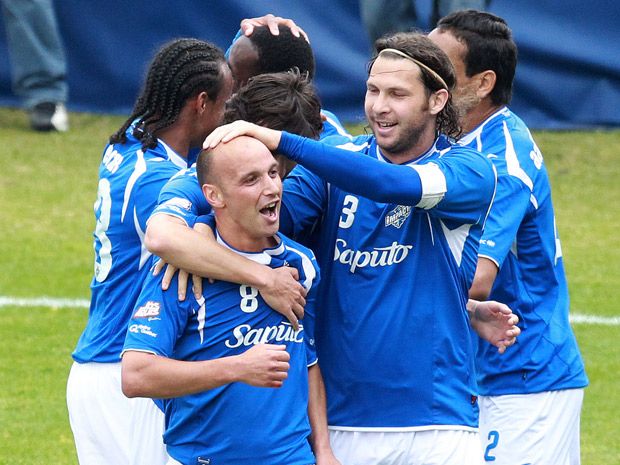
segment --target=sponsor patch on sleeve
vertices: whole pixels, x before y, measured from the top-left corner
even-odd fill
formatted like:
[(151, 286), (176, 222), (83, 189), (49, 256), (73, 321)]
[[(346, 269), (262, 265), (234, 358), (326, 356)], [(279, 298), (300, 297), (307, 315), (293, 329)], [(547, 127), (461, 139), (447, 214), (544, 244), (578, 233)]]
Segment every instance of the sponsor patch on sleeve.
[(133, 318), (149, 318), (158, 317), (160, 314), (160, 303), (153, 301), (147, 301), (145, 305), (139, 307), (133, 316)]

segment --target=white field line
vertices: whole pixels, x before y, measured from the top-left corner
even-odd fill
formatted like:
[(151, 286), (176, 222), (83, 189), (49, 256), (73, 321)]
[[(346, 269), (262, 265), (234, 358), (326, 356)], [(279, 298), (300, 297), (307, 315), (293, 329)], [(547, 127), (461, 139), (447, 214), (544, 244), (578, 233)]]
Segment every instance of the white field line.
[(89, 300), (83, 299), (58, 298), (52, 297), (22, 298), (7, 296), (0, 296), (0, 307), (10, 306), (21, 307), (35, 307), (58, 308), (82, 308), (89, 309)]
[[(0, 307), (12, 306), (15, 307), (34, 307), (57, 308), (75, 308), (88, 309), (90, 300), (84, 299), (57, 298), (53, 297), (23, 298), (7, 296), (0, 296)], [(578, 313), (570, 315), (570, 321), (574, 324), (587, 324), (616, 326), (620, 325), (620, 316), (610, 317), (591, 315)]]

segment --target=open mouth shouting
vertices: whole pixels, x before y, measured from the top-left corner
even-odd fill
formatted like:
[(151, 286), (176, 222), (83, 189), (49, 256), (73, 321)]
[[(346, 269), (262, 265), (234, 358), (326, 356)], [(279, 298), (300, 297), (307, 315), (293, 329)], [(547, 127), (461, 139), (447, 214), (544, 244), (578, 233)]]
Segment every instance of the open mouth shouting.
[(279, 208), (280, 201), (276, 200), (272, 201), (259, 210), (259, 212), (269, 223), (276, 222), (278, 219)]

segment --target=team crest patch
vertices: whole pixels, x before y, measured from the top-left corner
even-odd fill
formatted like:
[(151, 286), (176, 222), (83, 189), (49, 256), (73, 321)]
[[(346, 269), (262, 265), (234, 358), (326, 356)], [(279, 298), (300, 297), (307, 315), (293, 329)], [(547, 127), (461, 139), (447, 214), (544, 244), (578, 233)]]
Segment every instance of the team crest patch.
[(412, 210), (412, 206), (407, 206), (399, 205), (385, 216), (385, 227), (392, 226), (397, 228), (401, 228), (405, 221), (409, 216)]
[(160, 312), (160, 303), (153, 301), (148, 301), (146, 304), (138, 308), (133, 317), (136, 318), (150, 318), (159, 316)]

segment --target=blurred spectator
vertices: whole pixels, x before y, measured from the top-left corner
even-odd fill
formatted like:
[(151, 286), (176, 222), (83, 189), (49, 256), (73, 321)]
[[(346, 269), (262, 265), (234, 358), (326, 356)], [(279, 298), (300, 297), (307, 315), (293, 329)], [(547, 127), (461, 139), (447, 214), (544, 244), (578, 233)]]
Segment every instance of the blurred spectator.
[(12, 67), (12, 78), (13, 90), (23, 101), (24, 106), (28, 111), (31, 127), (39, 131), (65, 131), (69, 128), (68, 116), (65, 106), (67, 100), (68, 90), (66, 79), (66, 62), (55, 14), (51, 0), (0, 0), (7, 34), (7, 40)]
[(420, 17), (416, 7), (416, 0), (359, 0), (361, 18), (372, 45), (380, 37), (389, 33), (410, 31), (414, 28), (424, 30), (427, 24), (435, 25), (438, 19), (452, 12), (467, 9), (486, 10), (491, 0), (433, 0), (433, 4), (430, 22)]

